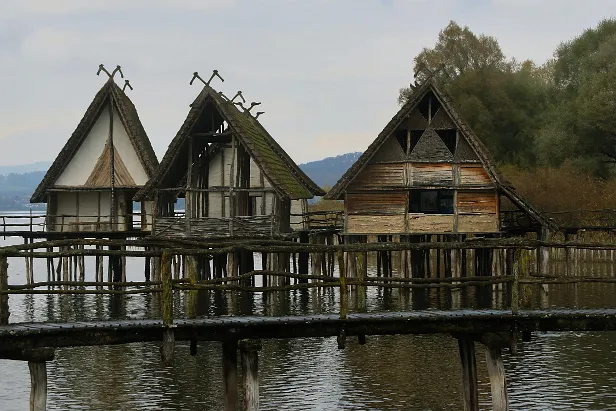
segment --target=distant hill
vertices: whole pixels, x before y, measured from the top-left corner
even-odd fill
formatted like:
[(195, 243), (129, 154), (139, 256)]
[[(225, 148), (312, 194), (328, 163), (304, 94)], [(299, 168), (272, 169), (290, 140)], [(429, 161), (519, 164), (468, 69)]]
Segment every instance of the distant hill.
[(49, 168), (51, 166), (51, 162), (45, 161), (43, 162), (37, 162), (28, 164), (8, 166), (0, 166), (0, 175), (17, 174), (21, 174), (33, 172), (46, 172)]
[[(11, 173), (4, 175), (0, 175), (0, 211), (19, 211), (29, 209), (29, 201), (32, 194), (44, 176), (47, 171), (33, 171), (22, 173)], [(40, 208), (44, 205), (36, 205), (32, 208)]]
[(321, 187), (329, 186), (333, 186), (339, 179), (354, 163), (362, 153), (360, 152), (354, 152), (332, 157), (325, 158), (321, 160), (300, 164), (299, 167), (316, 183)]

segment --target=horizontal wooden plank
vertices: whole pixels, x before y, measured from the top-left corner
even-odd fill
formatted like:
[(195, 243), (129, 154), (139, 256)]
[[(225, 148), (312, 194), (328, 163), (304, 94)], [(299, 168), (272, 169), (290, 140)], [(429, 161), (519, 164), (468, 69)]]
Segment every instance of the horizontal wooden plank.
[(403, 213), (399, 215), (381, 215), (377, 216), (373, 215), (347, 215), (347, 226), (346, 233), (351, 234), (376, 234), (401, 233), (405, 231), (405, 217)]
[(457, 231), (461, 233), (486, 232), (495, 232), (499, 231), (498, 224), (498, 214), (458, 214), (458, 222)]
[(348, 193), (345, 203), (349, 214), (374, 213), (384, 212), (385, 213), (404, 214), (406, 209), (407, 194), (406, 190), (401, 192), (382, 192), (360, 193)]
[(453, 165), (450, 163), (412, 163), (408, 165), (407, 180), (407, 185), (414, 186), (426, 186), (430, 185), (439, 186), (453, 186)]
[(465, 214), (483, 213), (484, 214), (497, 213), (497, 199), (495, 191), (458, 191), (457, 196), (457, 203), (458, 213)]
[(410, 213), (407, 217), (407, 231), (410, 233), (448, 233), (454, 231), (454, 215), (434, 214), (426, 214)]
[(460, 164), (460, 185), (487, 185), (492, 183), (491, 179), (482, 165), (468, 164)]
[(392, 186), (404, 186), (404, 164), (371, 164), (366, 166), (355, 178), (351, 183), (349, 187), (350, 190), (361, 188), (374, 187), (379, 187), (383, 185)]

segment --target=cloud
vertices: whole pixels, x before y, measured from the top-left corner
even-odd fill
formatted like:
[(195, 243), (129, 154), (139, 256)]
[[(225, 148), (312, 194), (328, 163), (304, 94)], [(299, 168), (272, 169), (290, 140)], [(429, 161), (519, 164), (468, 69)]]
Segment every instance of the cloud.
[(231, 7), (236, 4), (236, 0), (97, 0), (7, 0), (3, 0), (0, 6), (0, 15), (13, 17), (25, 14), (42, 15), (72, 15), (92, 13), (137, 10), (172, 10), (195, 11), (214, 10)]

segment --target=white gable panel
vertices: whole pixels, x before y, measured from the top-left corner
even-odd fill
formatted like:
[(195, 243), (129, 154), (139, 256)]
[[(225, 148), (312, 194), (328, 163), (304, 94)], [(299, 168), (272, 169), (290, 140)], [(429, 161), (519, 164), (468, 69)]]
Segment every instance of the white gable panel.
[(109, 110), (104, 108), (87, 136), (62, 173), (55, 182), (56, 186), (83, 186), (92, 172), (99, 158), (103, 151), (109, 132)]
[(222, 158), (221, 153), (219, 153), (213, 157), (209, 163), (208, 178), (208, 187), (217, 187), (222, 186), (221, 173), (221, 162)]
[(123, 124), (119, 116), (118, 112), (114, 109), (113, 130), (113, 142), (123, 162), (133, 179), (136, 185), (140, 186), (145, 185), (148, 180), (148, 177), (142, 164)]

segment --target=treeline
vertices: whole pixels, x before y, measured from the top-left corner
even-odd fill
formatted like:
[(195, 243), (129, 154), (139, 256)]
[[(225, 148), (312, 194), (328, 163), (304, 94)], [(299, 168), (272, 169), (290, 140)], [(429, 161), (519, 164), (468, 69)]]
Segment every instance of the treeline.
[[(586, 30), (577, 37), (560, 44), (549, 61), (539, 66), (531, 60), (521, 61), (506, 58), (496, 38), (485, 35), (476, 35), (467, 27), (461, 27), (452, 21), (441, 31), (434, 47), (423, 49), (415, 58), (415, 71), (420, 82), (432, 71), (452, 97), (459, 112), (478, 136), (488, 146), (495, 158), (522, 193), (534, 198), (536, 190), (528, 186), (539, 178), (551, 180), (541, 193), (546, 199), (528, 198), (541, 204), (543, 209), (560, 209), (562, 186), (558, 181), (571, 185), (571, 191), (574, 195), (579, 184), (601, 185), (600, 191), (607, 193), (614, 186), (616, 155), (616, 19), (601, 21), (595, 28)], [(587, 207), (616, 208), (611, 195), (600, 196), (606, 201), (590, 202), (580, 195), (567, 200), (575, 208)], [(403, 103), (410, 92), (410, 88), (401, 88), (398, 100)]]

